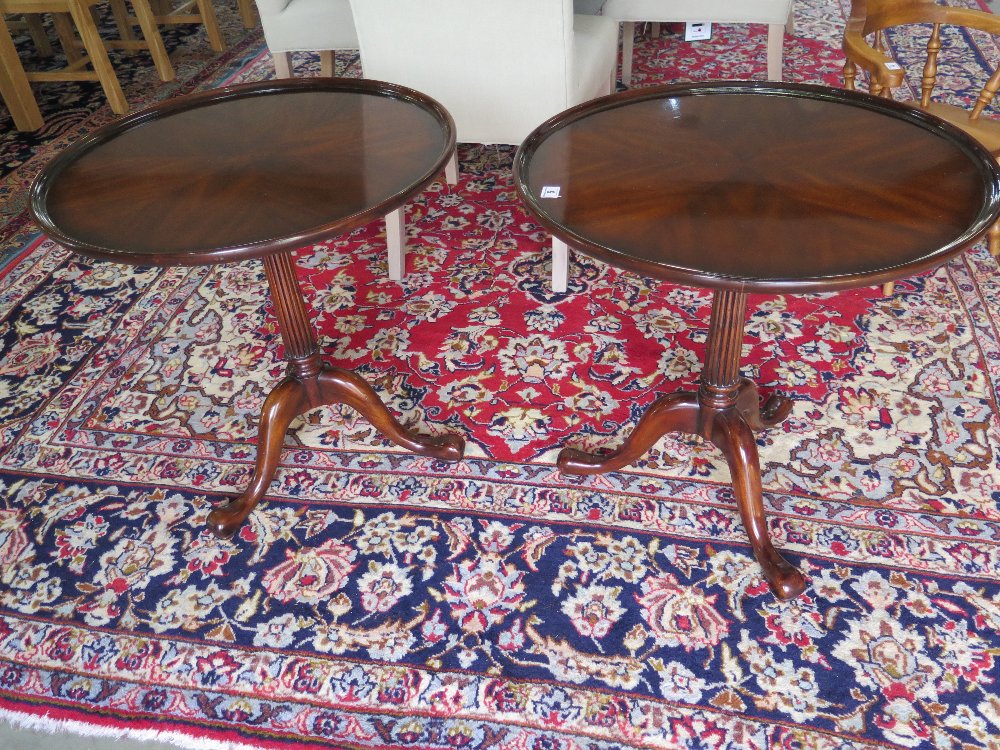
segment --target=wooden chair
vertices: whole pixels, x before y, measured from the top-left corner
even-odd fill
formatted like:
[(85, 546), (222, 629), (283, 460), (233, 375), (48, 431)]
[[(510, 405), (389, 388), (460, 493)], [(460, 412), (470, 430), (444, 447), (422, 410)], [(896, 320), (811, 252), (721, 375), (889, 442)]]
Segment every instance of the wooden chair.
[[(29, 14), (51, 13), (54, 26), (64, 47), (67, 63), (64, 68), (52, 71), (25, 71), (18, 58), (17, 63), (27, 81), (37, 82), (94, 80), (100, 83), (112, 109), (117, 114), (128, 113), (129, 107), (107, 54), (107, 49), (97, 30), (90, 7), (103, 0), (0, 0), (0, 12), (14, 14)], [(5, 87), (12, 90), (15, 79), (21, 77), (14, 71), (9, 49), (4, 57), (4, 69)], [(23, 103), (25, 94), (22, 89), (17, 99)], [(18, 57), (14, 49), (13, 58)]]
[[(931, 0), (853, 0), (843, 40), (843, 50), (845, 54), (844, 79), (846, 89), (855, 89), (859, 68), (868, 74), (870, 93), (887, 98), (894, 98), (893, 91), (906, 85), (905, 70), (893, 56), (886, 32), (894, 27), (915, 24), (928, 24), (927, 54), (921, 71), (919, 99), (907, 102), (951, 123), (972, 135), (990, 150), (994, 156), (1000, 158), (1000, 120), (981, 116), (1000, 87), (1000, 68), (989, 75), (975, 102), (970, 104), (939, 101), (933, 98), (938, 71), (940, 53), (949, 47), (943, 42), (942, 27), (956, 26), (1000, 35), (1000, 17), (984, 11), (938, 5)], [(1000, 221), (988, 231), (988, 248), (993, 257), (1000, 255)], [(886, 294), (891, 294), (893, 285), (889, 283), (883, 288)]]

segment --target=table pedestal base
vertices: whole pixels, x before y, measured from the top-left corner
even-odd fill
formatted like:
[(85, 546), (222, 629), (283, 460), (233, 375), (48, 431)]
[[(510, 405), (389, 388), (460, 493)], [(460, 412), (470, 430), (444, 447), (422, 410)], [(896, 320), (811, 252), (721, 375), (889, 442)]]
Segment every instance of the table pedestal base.
[(298, 415), (324, 405), (340, 403), (354, 408), (385, 436), (397, 444), (417, 454), (449, 461), (459, 461), (463, 456), (465, 442), (460, 436), (451, 434), (438, 437), (422, 436), (401, 425), (363, 378), (353, 372), (324, 365), (318, 352), (314, 334), (294, 272), (294, 260), (289, 252), (264, 258), (265, 269), (289, 364), (286, 376), (269, 394), (263, 407), (257, 440), (258, 450), (254, 472), (246, 492), (226, 505), (213, 509), (208, 516), (208, 528), (218, 536), (225, 538), (233, 535), (265, 494), (276, 471), (288, 426)]
[(738, 507), (754, 553), (775, 595), (782, 600), (793, 598), (804, 590), (805, 582), (800, 572), (783, 558), (773, 545), (767, 531), (762, 496), (759, 458), (753, 432), (773, 426), (785, 420), (793, 404), (787, 397), (773, 395), (761, 408), (756, 385), (751, 380), (737, 376), (746, 304), (745, 293), (718, 291), (714, 297), (705, 367), (699, 391), (673, 394), (660, 398), (652, 404), (620, 447), (610, 454), (593, 455), (568, 447), (561, 451), (557, 461), (560, 471), (571, 474), (598, 474), (623, 468), (640, 458), (666, 433), (679, 432), (699, 435), (713, 443), (724, 455), (729, 466)]
[(258, 450), (254, 474), (246, 491), (227, 505), (213, 509), (208, 516), (208, 526), (218, 537), (231, 537), (265, 494), (277, 468), (286, 432), (293, 419), (303, 413), (323, 405), (342, 403), (354, 408), (385, 436), (397, 444), (416, 454), (450, 461), (460, 461), (464, 452), (464, 441), (460, 436), (451, 434), (437, 437), (419, 435), (400, 424), (388, 410), (371, 387), (359, 376), (352, 372), (320, 364), (319, 372), (304, 377), (296, 373), (289, 373), (281, 383), (273, 389), (267, 398), (262, 412), (257, 443)]

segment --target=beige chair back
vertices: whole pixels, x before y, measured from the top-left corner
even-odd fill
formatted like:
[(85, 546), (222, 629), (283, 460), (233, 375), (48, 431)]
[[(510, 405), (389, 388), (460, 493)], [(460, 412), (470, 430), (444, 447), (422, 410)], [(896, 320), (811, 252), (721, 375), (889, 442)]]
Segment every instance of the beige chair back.
[[(518, 144), (536, 125), (573, 104), (608, 90), (614, 60), (582, 62), (582, 49), (594, 35), (589, 28), (578, 36), (574, 27), (573, 0), (352, 0), (352, 9), (359, 41), (363, 74), (367, 78), (389, 81), (412, 87), (439, 100), (454, 116), (459, 141)], [(595, 86), (581, 70), (587, 65), (606, 67), (600, 74), (600, 85)], [(589, 16), (586, 22), (604, 29), (607, 40), (614, 34), (608, 20)], [(587, 50), (587, 54), (601, 55), (600, 49)]]

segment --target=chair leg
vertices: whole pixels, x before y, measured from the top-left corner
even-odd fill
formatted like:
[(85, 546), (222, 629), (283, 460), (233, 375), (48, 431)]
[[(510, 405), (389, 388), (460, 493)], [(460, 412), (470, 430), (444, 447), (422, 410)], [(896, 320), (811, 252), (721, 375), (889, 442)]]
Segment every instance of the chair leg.
[(129, 15), (124, 0), (111, 0), (110, 5), (112, 16), (115, 21), (119, 36), (122, 40), (126, 40), (130, 41), (135, 40), (134, 32), (129, 19)]
[(248, 29), (253, 28), (256, 24), (256, 19), (254, 13), (254, 4), (252, 0), (238, 0), (238, 10), (244, 27)]
[(54, 56), (54, 51), (44, 28), (42, 20), (38, 14), (32, 13), (23, 14), (24, 22), (31, 37), (37, 53), (40, 57), (47, 58)]
[(158, 75), (163, 82), (174, 80), (176, 75), (163, 41), (156, 18), (149, 0), (131, 0), (132, 5), (145, 42), (148, 48)]
[(335, 72), (335, 54), (333, 50), (324, 50), (319, 52), (320, 62), (320, 75), (323, 77), (333, 77)]
[(552, 287), (554, 292), (563, 293), (567, 292), (568, 282), (568, 244), (554, 237), (552, 239)]
[(785, 29), (785, 25), (781, 24), (768, 24), (767, 51), (767, 76), (769, 80), (782, 82), (783, 54), (783, 46)]
[(58, 39), (68, 63), (72, 65), (78, 62), (83, 56), (80, 50), (79, 45), (72, 21), (68, 13), (59, 12), (57, 13), (52, 13), (52, 22), (57, 34)]
[(391, 280), (401, 281), (404, 274), (405, 236), (405, 223), (404, 214), (405, 206), (385, 215), (385, 221), (388, 257), (388, 275)]
[(292, 70), (291, 52), (272, 52), (272, 58), (277, 78), (289, 78), (293, 77)]
[(987, 236), (989, 253), (994, 257), (1000, 256), (1000, 220), (989, 228)]
[(622, 24), (622, 56), (621, 79), (623, 86), (631, 86), (632, 66), (633, 48), (635, 28), (635, 22), (627, 21)]
[(451, 185), (456, 185), (458, 182), (458, 173), (457, 148), (455, 149), (445, 166), (445, 175), (447, 183)]
[(794, 3), (791, 3), (790, 5), (789, 14), (785, 26), (785, 31), (788, 36), (795, 36), (794, 15)]
[(211, 0), (196, 0), (201, 22), (204, 26), (210, 43), (211, 49), (216, 52), (221, 52), (225, 50), (225, 44), (219, 28), (216, 15)]
[(895, 282), (890, 281), (883, 284), (882, 289), (883, 296), (889, 297), (893, 294), (894, 290)]
[(89, 9), (82, 0), (70, 0), (69, 4), (70, 12), (86, 51), (112, 109), (117, 114), (128, 113), (129, 107), (109, 59), (103, 42), (93, 22)]
[(32, 131), (41, 128), (44, 122), (41, 114), (6, 24), (0, 15), (0, 97), (6, 103), (17, 129), (21, 131)]

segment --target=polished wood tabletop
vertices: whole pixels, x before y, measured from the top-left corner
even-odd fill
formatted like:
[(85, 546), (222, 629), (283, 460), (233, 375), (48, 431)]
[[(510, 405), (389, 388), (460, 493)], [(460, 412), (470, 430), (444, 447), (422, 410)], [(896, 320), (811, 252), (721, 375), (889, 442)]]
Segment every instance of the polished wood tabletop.
[(592, 101), (557, 115), (530, 134), (514, 157), (515, 186), (531, 212), (560, 240), (592, 257), (653, 277), (714, 290), (704, 362), (697, 392), (670, 393), (655, 400), (618, 447), (597, 455), (566, 446), (557, 459), (561, 472), (591, 475), (620, 469), (638, 460), (667, 432), (695, 433), (714, 444), (728, 462), (736, 503), (754, 553), (773, 592), (781, 599), (794, 598), (806, 588), (802, 574), (773, 546), (766, 520), (755, 432), (776, 426), (792, 412), (792, 400), (774, 393), (761, 404), (756, 383), (740, 375), (748, 292), (814, 292), (877, 284), (936, 267), (980, 238), (1000, 215), (1000, 171), (989, 152), (965, 133), (928, 114), (886, 99), (818, 86), (748, 82), (716, 82), (645, 88)]
[[(820, 86), (747, 82), (719, 82), (638, 89), (585, 104), (556, 117), (529, 136), (516, 157), (518, 187), (537, 217), (570, 245), (613, 264), (658, 278), (701, 286), (761, 292), (819, 291), (877, 284), (935, 267), (966, 247), (984, 231), (998, 207), (995, 160), (981, 146), (942, 121), (890, 100)], [(559, 188), (559, 198), (541, 197), (542, 187)]]
[(451, 117), (437, 102), (400, 86), (357, 79), (312, 78), (239, 85), (175, 99), (119, 120), (74, 144), (50, 164), (32, 187), (32, 209), (41, 227), (60, 244), (90, 256), (126, 262), (162, 265), (211, 263), (257, 257), (318, 242), (365, 224), (393, 210), (436, 178), (455, 148)]
[(231, 537), (266, 493), (278, 467), (286, 431), (296, 416), (322, 405), (340, 403), (353, 407), (387, 438), (411, 452), (453, 462), (464, 455), (464, 438), (453, 434), (425, 436), (401, 424), (361, 375), (324, 364), (296, 272), (294, 254), (399, 208), (437, 178), (456, 150), (453, 118), (437, 102), (413, 90), (385, 83), (352, 79), (314, 78), (240, 85), (174, 99), (102, 127), (59, 155), (40, 173), (31, 190), (31, 211), (43, 230), (64, 246), (91, 257), (141, 265), (192, 265), (261, 258), (288, 360), (286, 376), (268, 394), (260, 418), (255, 469), (245, 492), (210, 511), (207, 526), (220, 537)]

